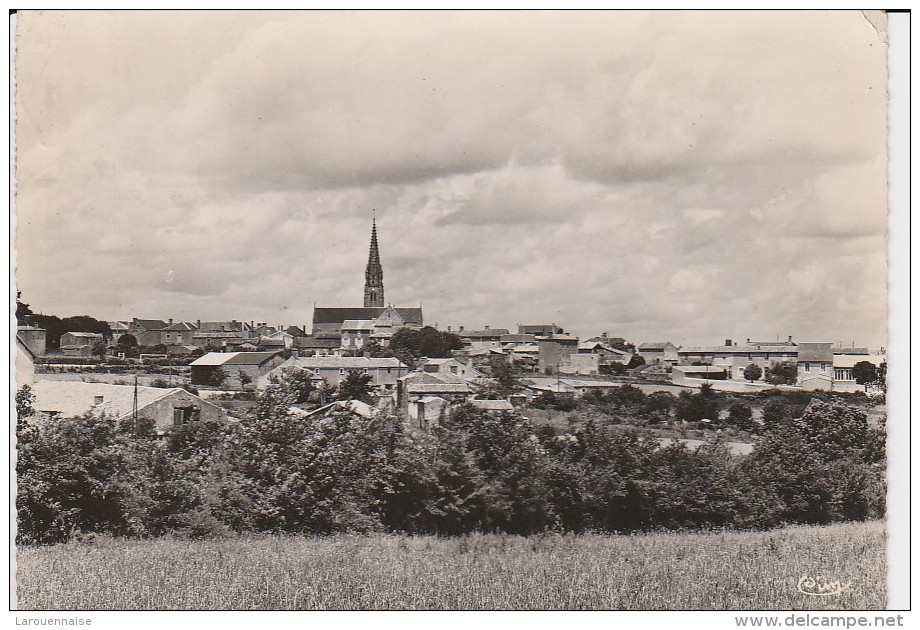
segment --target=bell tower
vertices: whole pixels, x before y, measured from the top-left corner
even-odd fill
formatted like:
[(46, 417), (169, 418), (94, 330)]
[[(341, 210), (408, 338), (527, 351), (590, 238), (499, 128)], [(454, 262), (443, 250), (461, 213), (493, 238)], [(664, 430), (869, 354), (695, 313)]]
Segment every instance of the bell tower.
[(383, 272), (380, 260), (376, 229), (376, 222), (375, 217), (372, 220), (372, 228), (368, 261), (365, 274), (364, 303), (364, 307), (384, 307), (384, 297)]

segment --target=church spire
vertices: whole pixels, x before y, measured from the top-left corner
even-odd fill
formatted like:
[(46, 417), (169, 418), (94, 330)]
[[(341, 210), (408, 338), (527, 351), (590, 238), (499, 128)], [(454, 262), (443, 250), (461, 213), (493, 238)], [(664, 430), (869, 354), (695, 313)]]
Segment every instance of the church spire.
[(380, 261), (376, 227), (375, 215), (372, 221), (372, 228), (368, 262), (365, 274), (364, 307), (384, 307), (384, 298), (383, 271)]

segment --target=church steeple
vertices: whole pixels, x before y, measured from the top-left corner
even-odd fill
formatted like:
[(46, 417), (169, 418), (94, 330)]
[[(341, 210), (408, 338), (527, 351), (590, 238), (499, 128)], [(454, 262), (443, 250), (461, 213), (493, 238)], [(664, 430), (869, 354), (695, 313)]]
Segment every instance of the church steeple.
[(365, 274), (364, 303), (364, 307), (384, 307), (384, 297), (383, 272), (380, 260), (376, 229), (376, 221), (374, 216), (372, 223), (372, 228), (368, 261)]

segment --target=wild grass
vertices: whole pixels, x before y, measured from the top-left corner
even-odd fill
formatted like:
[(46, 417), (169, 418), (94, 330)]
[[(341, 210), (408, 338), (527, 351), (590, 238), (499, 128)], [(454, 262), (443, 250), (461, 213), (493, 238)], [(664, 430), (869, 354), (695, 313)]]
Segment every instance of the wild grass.
[[(17, 588), (19, 609), (44, 610), (162, 609), (359, 610), (411, 609), (488, 610), (543, 609), (747, 609), (883, 609), (886, 604), (886, 540), (883, 522), (870, 522), (817, 527), (791, 527), (759, 533), (675, 533), (625, 536), (597, 535), (545, 535), (526, 537), (491, 535), (445, 538), (378, 535), (317, 538), (272, 536), (200, 541), (161, 539), (145, 541), (112, 540), (18, 549)], [(796, 587), (803, 575), (851, 583), (852, 592), (824, 597), (801, 594)]]

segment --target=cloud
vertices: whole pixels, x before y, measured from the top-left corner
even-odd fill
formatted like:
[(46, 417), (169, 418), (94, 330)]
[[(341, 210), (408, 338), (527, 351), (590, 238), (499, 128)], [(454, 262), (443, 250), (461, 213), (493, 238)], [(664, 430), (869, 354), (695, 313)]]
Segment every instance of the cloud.
[(246, 13), (24, 13), (18, 34), (17, 185), (19, 285), (34, 305), (54, 313), (93, 312), (106, 317), (269, 319), (269, 312), (304, 324), (313, 305), (360, 303), (371, 209), (377, 211), (388, 299), (409, 305), (422, 301), (432, 323), (508, 326), (522, 320), (551, 320), (580, 332), (703, 343), (726, 338), (786, 334), (818, 338), (831, 333), (881, 345), (885, 335), (885, 48), (858, 12), (674, 12), (358, 13), (328, 11)]

